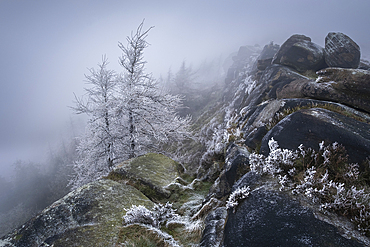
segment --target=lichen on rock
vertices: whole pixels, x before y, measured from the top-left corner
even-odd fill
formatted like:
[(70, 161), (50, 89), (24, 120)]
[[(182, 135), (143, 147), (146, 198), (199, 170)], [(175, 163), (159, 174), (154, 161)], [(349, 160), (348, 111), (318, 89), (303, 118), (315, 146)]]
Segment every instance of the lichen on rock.
[(122, 217), (124, 214), (124, 208), (128, 208), (133, 204), (151, 206), (154, 204), (139, 191), (130, 186), (110, 180), (103, 179), (85, 185), (73, 191), (44, 210), (38, 215), (5, 237), (15, 246), (20, 247), (26, 247), (39, 246), (44, 243), (56, 246), (89, 246), (89, 243), (95, 243), (95, 246), (111, 246), (113, 241), (118, 235), (119, 229), (122, 224)]

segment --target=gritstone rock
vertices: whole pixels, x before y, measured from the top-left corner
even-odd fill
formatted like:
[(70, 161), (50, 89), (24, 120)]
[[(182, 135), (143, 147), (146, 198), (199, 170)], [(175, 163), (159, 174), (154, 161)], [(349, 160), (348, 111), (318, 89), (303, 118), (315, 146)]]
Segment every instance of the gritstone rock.
[(278, 64), (289, 66), (302, 73), (308, 70), (316, 71), (326, 67), (324, 59), (324, 49), (311, 41), (309, 37), (302, 35), (293, 35), (282, 45), (272, 61), (273, 63)]
[(309, 147), (318, 150), (320, 141), (325, 141), (326, 144), (337, 142), (345, 147), (348, 153), (350, 162), (361, 164), (369, 156), (370, 144), (370, 125), (366, 123), (358, 121), (344, 115), (320, 108), (313, 108), (300, 110), (289, 115), (282, 120), (270, 130), (262, 140), (261, 149), (261, 153), (267, 156), (269, 152), (268, 141), (273, 137), (279, 144), (281, 148), (286, 148), (292, 150), (297, 150), (300, 144), (304, 144), (305, 147)]
[(353, 68), (357, 68), (359, 64), (360, 60), (360, 48), (351, 38), (344, 34), (339, 32), (330, 32), (325, 39), (325, 47), (324, 51), (325, 61), (329, 67)]

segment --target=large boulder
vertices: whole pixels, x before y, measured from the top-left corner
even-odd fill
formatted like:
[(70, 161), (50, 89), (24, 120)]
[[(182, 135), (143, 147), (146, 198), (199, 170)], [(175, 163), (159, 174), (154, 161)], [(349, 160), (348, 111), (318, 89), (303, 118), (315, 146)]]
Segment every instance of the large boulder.
[(328, 68), (317, 72), (319, 78), (314, 82), (310, 82), (301, 86), (302, 92), (306, 97), (323, 100), (328, 100), (344, 104), (370, 113), (370, 72), (366, 70), (354, 69)]
[(147, 153), (147, 154), (125, 161), (119, 165), (110, 173), (109, 178), (127, 180), (127, 183), (142, 191), (146, 196), (154, 200), (168, 198), (171, 193), (167, 190), (166, 186), (172, 182), (184, 172), (182, 165), (162, 154), (154, 153)]
[(269, 44), (264, 46), (264, 47), (262, 51), (257, 60), (257, 62), (256, 66), (258, 70), (264, 70), (269, 66), (271, 65), (272, 61), (273, 58), (278, 51), (280, 47), (278, 44), (273, 44), (273, 42), (272, 42)]
[[(259, 82), (260, 84), (255, 88), (258, 89), (263, 86), (265, 90), (269, 88), (268, 98), (276, 98), (280, 99), (289, 98), (309, 98), (341, 103), (370, 113), (370, 100), (369, 96), (370, 90), (370, 74), (368, 70), (335, 68), (327, 68), (317, 72), (318, 77), (315, 81), (306, 77), (294, 75), (292, 72), (289, 73), (287, 68), (283, 67), (277, 68), (271, 67), (265, 71)], [(267, 93), (262, 91), (254, 91), (251, 95), (258, 93), (263, 97)], [(255, 96), (250, 99), (250, 103), (259, 98)]]
[(357, 119), (361, 119), (365, 122), (370, 122), (370, 115), (367, 114), (341, 104), (333, 102), (301, 98), (284, 98), (282, 99), (270, 100), (257, 106), (245, 110), (245, 114), (241, 120), (243, 124), (243, 129), (245, 142), (244, 143), (249, 149), (256, 150), (261, 143), (262, 139), (273, 126), (285, 115), (290, 112), (298, 111), (300, 109), (318, 108), (316, 107), (331, 109), (340, 112), (344, 115)]
[[(248, 94), (244, 96), (241, 106), (245, 106), (251, 108), (255, 107), (259, 105), (265, 101), (271, 99), (276, 99), (278, 96), (278, 92), (287, 85), (293, 82), (296, 82), (300, 85), (304, 85), (309, 82), (314, 80), (300, 74), (288, 67), (276, 64), (274, 64), (265, 69), (260, 78), (250, 86), (251, 90)], [(301, 98), (305, 97), (301, 91), (302, 90), (293, 90), (287, 98)]]
[(297, 150), (300, 144), (318, 150), (319, 148), (319, 143), (323, 141), (327, 144), (336, 142), (343, 145), (346, 149), (349, 155), (349, 161), (355, 163), (361, 164), (370, 154), (370, 124), (358, 121), (350, 117), (321, 108), (312, 108), (297, 111), (284, 118), (269, 131), (262, 140), (260, 152), (267, 156), (270, 151), (268, 145), (268, 141), (272, 138), (277, 141), (282, 148), (293, 150)]
[(339, 32), (329, 32), (325, 39), (325, 47), (324, 51), (325, 61), (327, 65), (331, 67), (352, 68), (357, 68), (360, 62), (360, 48), (351, 38), (344, 34)]
[(328, 68), (327, 69), (321, 70), (316, 73), (320, 76), (316, 81), (318, 83), (335, 82), (331, 84), (333, 88), (346, 94), (351, 94), (355, 93), (357, 97), (359, 96), (363, 98), (369, 98), (370, 90), (370, 71), (367, 70), (355, 69)]
[(317, 71), (317, 70), (325, 68), (326, 66), (324, 59), (324, 49), (318, 45), (312, 42), (310, 38), (306, 36), (302, 35), (293, 35), (281, 46), (279, 50), (276, 54), (272, 62), (276, 64), (286, 65), (293, 68), (299, 72), (303, 73), (309, 70)]
[(238, 205), (236, 211), (229, 210), (224, 232), (223, 246), (227, 247), (242, 246), (365, 246), (355, 240), (348, 239), (342, 236), (334, 226), (327, 223), (316, 218), (313, 212), (309, 209), (300, 205), (297, 201), (293, 200), (283, 193), (266, 189), (266, 187), (262, 186), (250, 192), (247, 198)]
[(151, 208), (154, 204), (138, 190), (128, 185), (123, 184), (110, 180), (100, 180), (85, 185), (71, 192), (45, 209), (38, 215), (11, 233), (3, 237), (0, 241), (0, 246), (30, 247), (49, 246), (114, 246), (117, 240), (122, 223), (122, 218), (125, 213), (124, 209), (129, 208), (133, 205), (143, 205)]

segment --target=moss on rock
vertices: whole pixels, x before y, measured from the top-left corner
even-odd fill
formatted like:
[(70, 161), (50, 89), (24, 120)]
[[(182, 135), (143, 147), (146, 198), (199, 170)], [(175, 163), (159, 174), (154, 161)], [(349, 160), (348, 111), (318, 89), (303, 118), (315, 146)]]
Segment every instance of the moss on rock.
[(184, 170), (181, 164), (178, 163), (164, 155), (155, 153), (148, 153), (146, 154), (122, 163), (113, 170), (108, 176), (108, 178), (117, 178), (117, 180), (126, 180), (128, 184), (132, 185), (143, 193), (152, 200), (157, 201), (170, 197), (170, 192), (164, 188), (182, 174)]
[(96, 246), (112, 246), (118, 237), (120, 227), (122, 224), (122, 218), (125, 213), (125, 208), (129, 208), (133, 205), (143, 205), (151, 208), (154, 204), (138, 190), (128, 185), (123, 184), (110, 180), (100, 180), (87, 184), (73, 191), (47, 208), (20, 228), (4, 237), (15, 246), (39, 246), (44, 243), (55, 246), (91, 246), (91, 242)]

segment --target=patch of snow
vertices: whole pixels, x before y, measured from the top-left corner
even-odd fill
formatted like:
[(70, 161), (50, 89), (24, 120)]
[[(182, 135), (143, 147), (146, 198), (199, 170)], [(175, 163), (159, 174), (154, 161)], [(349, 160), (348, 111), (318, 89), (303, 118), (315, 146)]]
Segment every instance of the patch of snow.
[(0, 247), (9, 247), (14, 246), (10, 241), (9, 243), (10, 239), (6, 239), (4, 240), (0, 240)]

